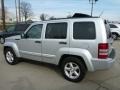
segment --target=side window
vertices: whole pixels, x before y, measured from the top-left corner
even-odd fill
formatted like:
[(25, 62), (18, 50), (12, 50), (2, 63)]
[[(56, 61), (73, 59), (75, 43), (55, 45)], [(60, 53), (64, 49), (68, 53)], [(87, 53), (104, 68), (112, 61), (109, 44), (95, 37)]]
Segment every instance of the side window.
[(75, 22), (73, 26), (73, 38), (76, 39), (95, 39), (96, 37), (96, 33), (95, 26), (94, 22)]
[(29, 38), (35, 39), (40, 38), (41, 38), (41, 34), (43, 25), (41, 24), (37, 24), (39, 25), (35, 25), (30, 28), (26, 34), (26, 37)]
[(116, 25), (110, 24), (110, 28), (118, 28)]
[(48, 39), (65, 39), (67, 36), (67, 23), (50, 23), (48, 24), (47, 24), (45, 38)]

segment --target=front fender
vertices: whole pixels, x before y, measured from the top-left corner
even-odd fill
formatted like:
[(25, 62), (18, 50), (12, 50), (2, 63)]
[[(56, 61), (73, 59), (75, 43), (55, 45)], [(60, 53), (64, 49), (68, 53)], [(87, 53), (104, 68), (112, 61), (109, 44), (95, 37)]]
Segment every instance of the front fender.
[(18, 48), (16, 44), (17, 43), (11, 42), (5, 42), (4, 45), (4, 47), (11, 47), (14, 51), (17, 57), (20, 57), (19, 49)]

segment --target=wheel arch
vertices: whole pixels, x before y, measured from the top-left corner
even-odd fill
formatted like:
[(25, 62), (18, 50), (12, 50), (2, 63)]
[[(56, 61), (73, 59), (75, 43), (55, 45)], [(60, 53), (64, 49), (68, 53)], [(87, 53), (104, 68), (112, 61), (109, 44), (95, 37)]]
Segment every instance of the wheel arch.
[(73, 55), (67, 54), (63, 54), (65, 55), (62, 55), (58, 64), (59, 68), (61, 66), (64, 59), (68, 57), (74, 57), (80, 59), (85, 66), (86, 70), (88, 70), (87, 66), (84, 60), (81, 56)]
[(13, 50), (15, 53), (17, 57), (21, 57), (20, 56), (19, 50), (16, 44), (15, 43), (7, 42), (4, 44), (4, 51), (7, 47), (8, 48), (14, 49)]

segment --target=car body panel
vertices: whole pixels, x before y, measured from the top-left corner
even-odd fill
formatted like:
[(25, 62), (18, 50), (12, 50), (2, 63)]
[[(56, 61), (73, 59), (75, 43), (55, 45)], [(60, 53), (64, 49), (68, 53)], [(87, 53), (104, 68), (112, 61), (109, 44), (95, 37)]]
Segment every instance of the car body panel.
[(120, 24), (117, 24), (111, 23), (117, 27), (118, 28), (111, 28), (111, 32), (114, 33), (116, 33), (120, 38)]

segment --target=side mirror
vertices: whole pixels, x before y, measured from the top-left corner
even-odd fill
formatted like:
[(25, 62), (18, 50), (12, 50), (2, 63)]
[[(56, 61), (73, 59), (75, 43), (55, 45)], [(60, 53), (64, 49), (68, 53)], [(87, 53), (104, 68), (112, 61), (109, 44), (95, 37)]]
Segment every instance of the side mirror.
[(21, 38), (25, 38), (25, 34), (23, 32), (21, 35)]
[(22, 40), (23, 38), (27, 38), (27, 35), (23, 33), (21, 35)]

